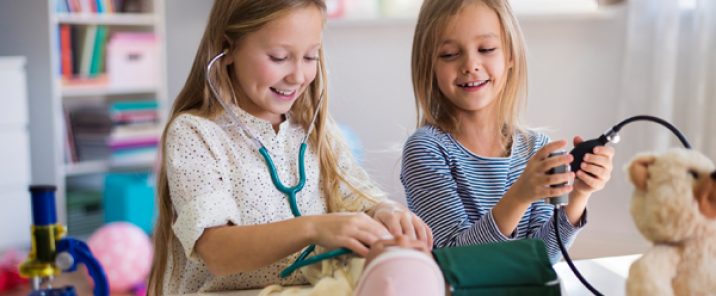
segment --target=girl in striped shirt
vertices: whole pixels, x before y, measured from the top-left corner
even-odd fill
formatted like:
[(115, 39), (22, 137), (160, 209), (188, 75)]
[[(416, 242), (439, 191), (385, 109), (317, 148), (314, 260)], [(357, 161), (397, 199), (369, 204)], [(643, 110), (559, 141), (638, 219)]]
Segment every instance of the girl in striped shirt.
[[(524, 102), (527, 74), (523, 36), (507, 0), (426, 0), (421, 9), (415, 31), (412, 56), (412, 77), (420, 127), (406, 142), (403, 153), (401, 180), (405, 188), (409, 207), (432, 228), (435, 247), (478, 244), (526, 238), (540, 238), (546, 243), (552, 262), (559, 258), (559, 248), (556, 242), (552, 219), (558, 219), (559, 230), (569, 245), (586, 222), (586, 205), (591, 194), (603, 188), (611, 175), (614, 150), (610, 147), (598, 147), (585, 157), (580, 171), (549, 175), (550, 168), (571, 163), (572, 155), (548, 157), (549, 153), (565, 148), (566, 140), (552, 141), (542, 133), (522, 127), (518, 122), (520, 107)], [(552, 206), (544, 202), (545, 198), (569, 193), (569, 203), (557, 218), (552, 216)], [(571, 185), (555, 188), (549, 187), (565, 182)], [(574, 137), (574, 145), (583, 141), (580, 137)]]

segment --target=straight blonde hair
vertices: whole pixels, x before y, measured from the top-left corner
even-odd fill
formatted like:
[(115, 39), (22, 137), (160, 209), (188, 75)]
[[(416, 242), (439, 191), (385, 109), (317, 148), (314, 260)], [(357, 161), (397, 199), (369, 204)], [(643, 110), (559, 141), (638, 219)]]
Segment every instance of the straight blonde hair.
[(456, 133), (459, 128), (459, 120), (455, 115), (455, 110), (452, 104), (439, 89), (435, 72), (435, 64), (439, 57), (438, 49), (440, 39), (450, 20), (464, 7), (469, 4), (483, 4), (495, 11), (501, 24), (502, 46), (508, 61), (512, 60), (513, 64), (508, 70), (505, 87), (498, 95), (499, 112), (498, 116), (499, 132), (502, 136), (503, 143), (508, 143), (514, 131), (522, 131), (519, 121), (519, 113), (526, 102), (527, 82), (527, 68), (524, 38), (518, 22), (507, 0), (424, 0), (418, 18), (414, 35), (411, 65), (412, 80), (417, 112), (418, 127), (430, 124), (450, 133)]
[[(162, 137), (162, 148), (166, 147), (166, 137), (168, 128), (176, 117), (183, 113), (189, 113), (211, 119), (224, 111), (213, 96), (205, 79), (207, 66), (211, 59), (224, 50), (232, 50), (229, 40), (236, 41), (251, 33), (259, 30), (266, 24), (283, 16), (294, 9), (314, 6), (325, 13), (326, 7), (323, 0), (216, 0), (212, 8), (207, 25), (185, 85), (175, 100)], [(315, 124), (314, 130), (309, 139), (309, 144), (317, 153), (320, 164), (320, 186), (325, 195), (329, 212), (348, 210), (353, 211), (362, 210), (363, 201), (373, 204), (378, 203), (372, 196), (358, 189), (340, 170), (334, 149), (341, 148), (346, 152), (345, 144), (337, 133), (334, 122), (328, 114), (328, 94), (324, 53), (321, 46), (318, 66), (321, 79), (314, 80), (291, 108), (292, 119), (303, 126), (307, 131), (316, 107), (320, 108)], [(157, 181), (157, 195), (159, 214), (154, 233), (154, 258), (148, 286), (148, 295), (163, 295), (164, 280), (169, 260), (174, 260), (169, 253), (177, 239), (172, 230), (172, 224), (178, 216), (171, 200), (164, 157), (162, 153), (162, 162)], [(233, 72), (230, 65), (220, 59), (210, 74), (214, 79), (221, 100), (233, 103)], [(340, 184), (344, 184), (358, 196), (349, 202), (343, 199), (340, 192)], [(321, 92), (326, 96), (319, 107)]]

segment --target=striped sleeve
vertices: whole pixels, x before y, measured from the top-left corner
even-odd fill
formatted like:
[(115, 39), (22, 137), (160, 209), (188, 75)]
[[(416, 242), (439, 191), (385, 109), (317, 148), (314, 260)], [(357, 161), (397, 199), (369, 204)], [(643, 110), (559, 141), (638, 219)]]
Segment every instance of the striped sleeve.
[(415, 133), (407, 142), (403, 151), (403, 157), (401, 175), (401, 181), (406, 191), (406, 197), (409, 208), (426, 222), (432, 229), (434, 236), (434, 243), (436, 247), (442, 247), (503, 241), (512, 239), (515, 237), (505, 237), (499, 230), (490, 212), (474, 222), (470, 220), (458, 192), (458, 186), (451, 173), (447, 151), (434, 136), (422, 132)]
[[(561, 257), (561, 252), (556, 237), (554, 223), (553, 206), (542, 200), (532, 204), (530, 210), (528, 231), (527, 238), (533, 238), (540, 239), (544, 241), (547, 248), (548, 255), (552, 263), (556, 263)], [(572, 225), (569, 221), (564, 211), (559, 211), (558, 223), (560, 236), (567, 249), (570, 246), (576, 237), (579, 231), (586, 223), (586, 210), (576, 225)], [(531, 157), (540, 149), (551, 140), (544, 134), (535, 134), (534, 148), (530, 156)]]

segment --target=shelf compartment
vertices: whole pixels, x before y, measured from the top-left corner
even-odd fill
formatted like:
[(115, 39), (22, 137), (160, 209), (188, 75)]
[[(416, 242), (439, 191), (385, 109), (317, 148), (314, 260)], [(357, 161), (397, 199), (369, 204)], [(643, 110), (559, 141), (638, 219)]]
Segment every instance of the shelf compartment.
[(56, 13), (53, 19), (55, 23), (60, 24), (89, 25), (110, 25), (133, 26), (154, 26), (156, 22), (156, 18), (153, 14), (145, 13), (126, 13), (102, 14), (80, 13)]
[(85, 161), (65, 164), (64, 170), (67, 177), (71, 177), (92, 174), (120, 171), (149, 171), (153, 169), (154, 165), (154, 161), (138, 162), (127, 164), (114, 164), (107, 160), (98, 160), (94, 161)]

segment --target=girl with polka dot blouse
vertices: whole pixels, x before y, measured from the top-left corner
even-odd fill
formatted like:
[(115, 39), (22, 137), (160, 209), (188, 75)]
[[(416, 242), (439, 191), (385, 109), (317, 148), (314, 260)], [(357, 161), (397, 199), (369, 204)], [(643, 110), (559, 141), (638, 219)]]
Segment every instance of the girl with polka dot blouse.
[[(359, 256), (377, 256), (370, 246), (379, 242), (381, 250), (392, 244), (425, 252), (432, 246), (432, 235), (425, 223), (402, 206), (387, 200), (355, 162), (327, 112), (327, 96), (320, 100), (321, 94), (327, 94), (322, 37), (326, 9), (323, 0), (216, 0), (187, 81), (174, 103), (162, 140), (163, 153), (158, 182), (159, 217), (154, 235), (155, 255), (149, 286), (149, 295), (162, 295), (259, 288), (274, 284), (285, 285), (308, 284), (306, 273), (297, 272), (282, 280), (278, 273), (295, 260), (298, 253), (309, 244), (316, 244), (322, 249), (348, 248)], [(294, 219), (285, 195), (274, 187), (266, 164), (249, 136), (236, 125), (236, 118), (262, 142), (272, 157), (279, 177), (286, 184), (297, 184), (298, 150), (317, 109), (317, 118), (308, 139), (305, 157), (306, 182), (296, 199), (303, 216)], [(206, 80), (206, 66), (222, 50), (227, 54), (214, 64), (210, 73), (219, 96), (214, 97)], [(230, 107), (225, 111), (218, 100), (222, 100)]]

